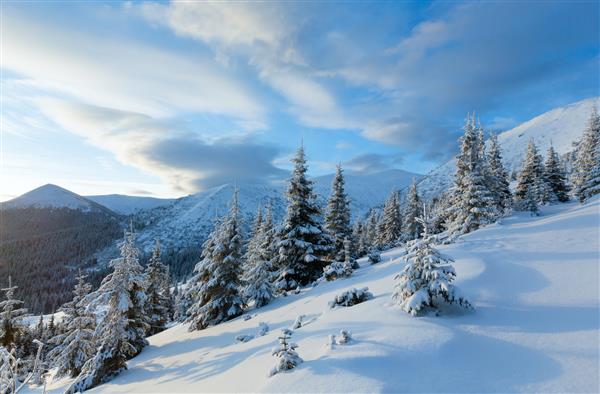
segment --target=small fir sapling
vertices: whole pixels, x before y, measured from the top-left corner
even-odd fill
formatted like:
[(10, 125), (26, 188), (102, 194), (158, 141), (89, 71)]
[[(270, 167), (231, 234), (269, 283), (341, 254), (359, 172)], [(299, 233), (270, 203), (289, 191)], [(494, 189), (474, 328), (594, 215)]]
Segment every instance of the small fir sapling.
[(278, 373), (290, 370), (296, 367), (304, 361), (302, 360), (295, 350), (298, 346), (297, 344), (288, 342), (290, 339), (293, 332), (288, 329), (283, 329), (279, 338), (279, 347), (273, 349), (272, 354), (277, 358), (277, 362), (274, 368), (270, 371), (269, 376), (272, 376)]
[(356, 288), (346, 291), (339, 295), (337, 295), (333, 301), (329, 302), (329, 307), (334, 308), (337, 306), (341, 306), (348, 307), (364, 302), (373, 298), (373, 294), (368, 291), (368, 287), (365, 287), (361, 289), (356, 289)]

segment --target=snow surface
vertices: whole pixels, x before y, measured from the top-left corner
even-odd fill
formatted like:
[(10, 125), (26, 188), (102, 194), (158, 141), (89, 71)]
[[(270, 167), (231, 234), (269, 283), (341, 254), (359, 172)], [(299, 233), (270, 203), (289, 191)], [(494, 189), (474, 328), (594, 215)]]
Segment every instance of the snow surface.
[[(526, 151), (529, 139), (534, 139), (540, 153), (545, 157), (547, 150), (552, 143), (559, 156), (573, 151), (573, 143), (580, 139), (587, 124), (593, 107), (600, 107), (600, 96), (584, 100), (562, 107), (554, 109), (536, 117), (508, 131), (498, 134), (498, 141), (502, 149), (503, 162), (509, 174), (515, 170), (519, 171)], [(454, 158), (438, 167), (425, 176), (419, 184), (419, 190), (422, 195), (431, 198), (449, 189), (453, 185), (456, 166)]]
[(37, 208), (67, 208), (86, 212), (97, 211), (102, 211), (113, 214), (110, 210), (86, 198), (61, 187), (51, 184), (47, 184), (28, 192), (14, 199), (4, 202), (0, 204), (2, 209), (14, 209), (34, 207)]
[[(599, 259), (600, 197), (584, 205), (570, 203), (542, 208), (542, 216), (533, 218), (525, 214), (518, 214), (460, 238), (457, 243), (439, 247), (442, 252), (455, 258), (456, 284), (475, 306), (474, 313), (452, 308), (443, 309), (441, 316), (410, 317), (391, 301), (394, 276), (403, 268), (402, 249), (396, 248), (382, 254), (382, 263), (370, 266), (361, 258), (362, 266), (351, 278), (322, 283), (297, 295), (278, 298), (266, 307), (248, 312), (253, 317), (247, 321), (244, 317), (201, 331), (187, 333), (187, 325), (177, 325), (149, 339), (150, 344), (140, 355), (128, 362), (129, 370), (91, 392), (123, 393), (144, 392), (512, 392), (599, 392), (599, 334), (600, 330)], [(305, 315), (302, 327), (294, 331), (291, 340), (299, 345), (297, 350), (304, 363), (291, 371), (269, 378), (268, 373), (276, 361), (271, 353), (281, 329), (290, 328), (298, 315)], [(354, 307), (329, 309), (328, 304), (338, 293), (354, 288), (368, 287), (375, 297)], [(353, 339), (347, 344), (327, 347), (328, 335), (339, 333), (341, 329), (350, 330)], [(236, 336), (257, 334), (260, 321), (269, 324), (269, 333), (243, 343), (236, 343)], [(61, 379), (48, 385), (50, 392), (60, 392), (70, 381)]]
[(176, 199), (159, 198), (135, 196), (113, 194), (108, 195), (100, 195), (86, 196), (86, 198), (106, 207), (113, 211), (123, 215), (129, 215), (139, 211), (151, 209), (161, 206), (167, 205), (173, 202)]

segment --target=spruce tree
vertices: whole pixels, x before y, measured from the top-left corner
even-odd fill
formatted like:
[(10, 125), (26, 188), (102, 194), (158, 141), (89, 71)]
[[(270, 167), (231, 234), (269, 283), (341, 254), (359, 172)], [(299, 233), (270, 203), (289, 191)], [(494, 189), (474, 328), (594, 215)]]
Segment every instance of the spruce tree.
[(365, 233), (365, 244), (369, 250), (377, 246), (376, 242), (378, 231), (378, 226), (379, 220), (376, 211), (372, 210), (369, 215), (366, 226)]
[(23, 322), (23, 319), (28, 316), (27, 309), (22, 308), (23, 303), (24, 302), (15, 298), (15, 292), (18, 287), (16, 286), (12, 286), (12, 279), (10, 275), (8, 278), (8, 287), (0, 289), (5, 295), (6, 299), (0, 302), (0, 345), (8, 349), (17, 346), (21, 337), (27, 329)]
[(400, 207), (400, 192), (394, 189), (390, 194), (384, 205), (383, 212), (379, 221), (377, 229), (377, 234), (375, 240), (375, 244), (380, 248), (388, 248), (396, 245), (400, 240), (402, 232), (402, 223)]
[(600, 116), (594, 107), (587, 126), (578, 147), (577, 155), (574, 168), (573, 179), (574, 193), (581, 203), (600, 192)]
[(362, 220), (358, 219), (354, 222), (352, 238), (356, 243), (356, 247), (354, 248), (356, 253), (356, 257), (361, 257), (365, 255), (368, 251), (368, 237), (365, 226)]
[(498, 143), (497, 135), (492, 133), (489, 140), (489, 145), (487, 153), (487, 167), (489, 171), (490, 183), (490, 191), (496, 207), (500, 212), (504, 211), (510, 207), (512, 198), (509, 185), (510, 183), (507, 171), (504, 167), (502, 160), (501, 148)]
[(569, 200), (568, 194), (570, 189), (566, 182), (566, 175), (561, 163), (558, 155), (551, 144), (547, 152), (546, 161), (544, 166), (545, 172), (544, 176), (552, 194), (551, 201), (565, 202)]
[(427, 215), (418, 218), (423, 228), (422, 238), (414, 241), (409, 245), (405, 259), (407, 263), (400, 274), (395, 277), (399, 282), (395, 285), (392, 297), (404, 310), (412, 315), (416, 315), (425, 307), (437, 308), (436, 302), (440, 301), (451, 304), (456, 303), (466, 308), (473, 308), (468, 300), (462, 296), (452, 283), (456, 276), (455, 270), (452, 265), (453, 259), (439, 252), (433, 245), (436, 241), (435, 236), (430, 235), (428, 230), (429, 224)]
[(403, 230), (402, 232), (406, 240), (412, 240), (418, 238), (422, 230), (421, 224), (417, 220), (421, 213), (422, 207), (421, 199), (418, 194), (416, 181), (413, 181), (408, 193), (404, 212), (403, 225)]
[(251, 239), (248, 243), (247, 251), (244, 257), (245, 261), (245, 268), (243, 278), (244, 286), (243, 293), (246, 303), (254, 302), (255, 307), (258, 308), (269, 303), (273, 297), (272, 280), (272, 261), (275, 255), (274, 246), (274, 230), (272, 219), (271, 207), (268, 205), (266, 211), (265, 217), (263, 221), (261, 216), (257, 215), (253, 228), (253, 235)]
[(287, 194), (288, 204), (286, 216), (278, 234), (278, 255), (276, 259), (276, 267), (278, 271), (276, 286), (278, 290), (283, 291), (294, 289), (301, 285), (306, 285), (319, 278), (323, 269), (327, 264), (327, 257), (333, 251), (333, 240), (322, 228), (321, 212), (316, 200), (316, 196), (313, 191), (312, 181), (307, 178), (307, 168), (304, 149), (301, 145), (293, 159), (294, 169), (288, 185)]
[(325, 218), (325, 227), (328, 233), (333, 237), (334, 243), (334, 248), (332, 252), (332, 258), (337, 261), (343, 261), (344, 255), (344, 239), (352, 237), (352, 232), (350, 224), (350, 217), (349, 200), (345, 190), (345, 181), (341, 165), (337, 164), (336, 171), (332, 184), (332, 190), (331, 195), (328, 201)]
[(202, 259), (194, 269), (195, 275), (190, 281), (189, 293), (191, 298), (191, 304), (188, 310), (189, 331), (204, 329), (209, 326), (218, 324), (238, 316), (243, 312), (244, 303), (239, 292), (242, 263), (242, 238), (238, 204), (238, 191), (235, 190), (232, 200), (229, 215), (217, 225), (213, 232), (203, 246)]
[(529, 142), (525, 158), (523, 162), (523, 167), (519, 175), (518, 182), (515, 191), (515, 202), (518, 208), (524, 210), (531, 210), (530, 200), (533, 199), (537, 202), (542, 203), (550, 202), (550, 189), (545, 179), (542, 158), (538, 152), (537, 148), (532, 138)]
[(47, 355), (53, 367), (57, 368), (56, 376), (63, 376), (68, 374), (73, 378), (79, 375), (84, 364), (95, 355), (96, 347), (94, 333), (96, 326), (96, 318), (94, 314), (87, 310), (87, 305), (85, 300), (91, 289), (91, 285), (85, 282), (85, 276), (79, 273), (76, 284), (73, 291), (74, 295), (73, 299), (69, 302), (63, 305), (60, 309), (64, 314), (62, 322), (65, 328), (65, 332), (54, 337), (50, 340), (55, 346)]
[(145, 273), (147, 284), (146, 297), (147, 295), (146, 306), (146, 312), (149, 318), (149, 327), (148, 335), (153, 335), (164, 330), (166, 325), (169, 320), (171, 302), (170, 285), (170, 280), (167, 266), (162, 263), (161, 258), (161, 253), (159, 240), (157, 239), (149, 262), (146, 268)]

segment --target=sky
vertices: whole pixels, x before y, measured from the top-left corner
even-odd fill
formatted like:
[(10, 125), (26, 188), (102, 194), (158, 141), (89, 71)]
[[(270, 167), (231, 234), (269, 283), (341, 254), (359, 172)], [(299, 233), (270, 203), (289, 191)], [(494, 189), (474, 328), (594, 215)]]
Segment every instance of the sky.
[(116, 193), (160, 197), (179, 197), (228, 182), (269, 182), (286, 177), (292, 155), (302, 142), (308, 155), (310, 175), (330, 174), (339, 162), (346, 171), (373, 173), (394, 168), (424, 174), (454, 155), (466, 113), (475, 111), (487, 130), (503, 131), (555, 107), (599, 95), (600, 13), (598, 1), (368, 2), (100, 2), (2, 1), (1, 6), (1, 43), (0, 202), (49, 182), (84, 195)]

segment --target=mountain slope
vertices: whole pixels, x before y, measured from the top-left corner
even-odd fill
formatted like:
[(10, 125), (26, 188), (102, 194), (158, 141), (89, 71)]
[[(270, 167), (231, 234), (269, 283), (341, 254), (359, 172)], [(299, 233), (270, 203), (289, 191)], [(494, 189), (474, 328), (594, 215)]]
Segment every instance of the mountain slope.
[[(250, 320), (240, 318), (202, 331), (189, 333), (186, 325), (178, 325), (149, 339), (150, 346), (128, 363), (129, 369), (111, 381), (90, 391), (99, 393), (170, 392), (545, 392), (598, 392), (599, 330), (599, 227), (600, 198), (585, 205), (571, 203), (542, 208), (541, 218), (520, 214), (462, 237), (457, 243), (439, 248), (456, 259), (457, 284), (475, 305), (476, 311), (466, 313), (453, 308), (443, 309), (441, 316), (411, 317), (394, 305), (390, 297), (395, 275), (402, 269), (401, 248), (383, 253), (383, 263), (358, 269), (351, 278), (323, 284), (296, 295), (279, 298), (266, 307), (249, 312)], [(299, 314), (306, 315), (305, 324), (294, 332), (292, 340), (300, 345), (297, 350), (304, 361), (297, 369), (268, 378), (268, 372), (276, 362), (270, 351), (276, 344), (280, 329), (290, 327)], [(374, 295), (374, 299), (350, 308), (329, 309), (327, 303), (343, 290), (366, 286)], [(339, 333), (340, 329), (350, 329), (353, 342), (330, 349), (325, 345), (328, 335)], [(272, 331), (245, 343), (235, 343), (235, 336), (242, 334), (256, 335), (260, 321), (267, 323)], [(50, 384), (51, 392), (61, 392), (68, 379)]]
[[(578, 141), (583, 133), (592, 110), (594, 106), (600, 107), (600, 96), (580, 101), (567, 106), (554, 109), (536, 117), (510, 130), (499, 134), (497, 138), (502, 149), (503, 161), (509, 173), (520, 170), (529, 139), (533, 138), (540, 151), (544, 156), (551, 143), (560, 156), (573, 151), (573, 142)], [(455, 170), (455, 158), (428, 173), (419, 184), (420, 191), (429, 198), (436, 196), (452, 187)]]
[(123, 215), (129, 215), (138, 211), (152, 209), (161, 206), (167, 205), (176, 200), (174, 199), (167, 199), (148, 197), (133, 196), (114, 194), (107, 195), (100, 195), (86, 196), (86, 198), (106, 207), (113, 211)]
[(13, 199), (0, 204), (0, 209), (6, 210), (11, 209), (36, 208), (64, 208), (83, 211), (81, 212), (102, 212), (115, 215), (109, 209), (89, 199), (72, 192), (59, 186), (51, 184), (46, 184)]

